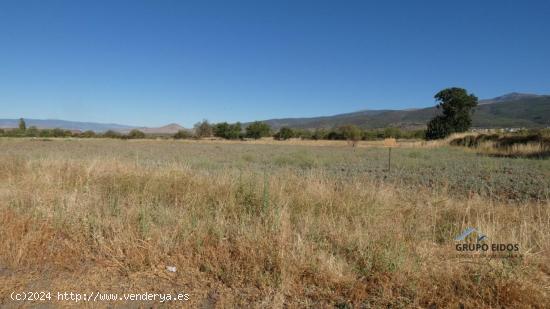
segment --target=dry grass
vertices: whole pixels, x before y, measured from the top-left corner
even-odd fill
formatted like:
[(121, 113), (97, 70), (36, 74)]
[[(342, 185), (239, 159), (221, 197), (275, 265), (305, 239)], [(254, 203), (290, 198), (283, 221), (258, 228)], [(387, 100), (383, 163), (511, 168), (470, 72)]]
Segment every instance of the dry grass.
[[(197, 140), (189, 139), (179, 141), (183, 143), (194, 144), (231, 144), (264, 145), (293, 146), (304, 146), (327, 147), (348, 147), (351, 145), (349, 141), (341, 140), (305, 140), (298, 138), (293, 138), (286, 140), (277, 140), (271, 137), (260, 138), (262, 139), (252, 140), (252, 139), (243, 141), (239, 140), (229, 140), (218, 138), (214, 138)], [(431, 141), (429, 142), (417, 140), (400, 140), (396, 143), (398, 147), (424, 147), (428, 145), (435, 145), (435, 143)], [(385, 147), (383, 140), (376, 140), (372, 141), (357, 141), (354, 146), (360, 148), (381, 147)]]
[(550, 156), (550, 137), (546, 136), (544, 130), (537, 134), (493, 134), (489, 135), (485, 134), (467, 134), (460, 136), (454, 136), (448, 139), (450, 145), (463, 146), (469, 147), (473, 151), (480, 154), (498, 157), (529, 158), (537, 158), (542, 159)]
[(550, 155), (550, 147), (544, 144), (536, 142), (532, 142), (523, 144), (514, 144), (507, 147), (498, 147), (495, 142), (487, 141), (489, 142), (484, 142), (473, 149), (478, 153), (494, 156), (515, 157), (542, 157)]
[[(246, 169), (207, 169), (177, 161), (143, 165), (136, 160), (125, 160), (100, 151), (82, 159), (55, 156), (27, 157), (12, 145), (12, 149), (3, 151), (0, 166), (0, 304), (8, 304), (8, 293), (15, 289), (82, 290), (171, 292), (184, 291), (192, 294), (188, 306), (265, 307), (425, 307), (435, 304), (441, 307), (495, 308), (526, 307), (544, 308), (550, 301), (550, 201), (502, 203), (473, 194), (460, 198), (427, 189), (402, 187), (359, 174), (339, 178), (320, 168), (301, 170), (286, 168), (264, 170)], [(495, 243), (520, 243), (520, 258), (456, 257), (453, 237), (468, 226), (480, 228)], [(177, 274), (165, 272), (165, 265), (177, 265)]]

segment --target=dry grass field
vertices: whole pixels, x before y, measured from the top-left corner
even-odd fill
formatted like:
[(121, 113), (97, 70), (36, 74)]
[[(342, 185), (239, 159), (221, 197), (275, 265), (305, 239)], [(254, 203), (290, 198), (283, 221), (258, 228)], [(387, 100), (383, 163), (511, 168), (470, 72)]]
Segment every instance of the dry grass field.
[[(424, 147), (414, 144), (392, 150), (392, 171), (387, 171), (387, 150), (376, 144), (361, 144), (354, 149), (344, 143), (327, 145), (321, 143), (275, 142), (240, 143), (236, 142), (139, 140), (56, 140), (0, 139), (0, 307), (40, 306), (47, 308), (76, 305), (70, 302), (15, 302), (9, 299), (11, 291), (89, 291), (151, 293), (185, 292), (191, 295), (186, 303), (85, 302), (77, 305), (98, 308), (109, 306), (177, 307), (358, 308), (494, 308), (549, 308), (550, 294), (550, 160), (488, 157), (457, 147)], [(468, 227), (475, 227), (487, 235), (490, 243), (519, 243), (519, 251), (514, 255), (501, 251), (498, 256), (475, 252), (457, 253), (455, 237)], [(177, 272), (168, 272), (165, 266), (176, 266)]]

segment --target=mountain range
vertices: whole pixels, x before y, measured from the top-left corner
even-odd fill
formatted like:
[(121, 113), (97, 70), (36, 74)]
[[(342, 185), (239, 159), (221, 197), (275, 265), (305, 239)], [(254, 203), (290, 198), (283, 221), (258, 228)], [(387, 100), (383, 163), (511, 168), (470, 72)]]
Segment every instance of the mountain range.
[[(34, 126), (41, 129), (48, 129), (59, 128), (69, 130), (85, 131), (89, 130), (97, 132), (104, 132), (110, 130), (116, 131), (122, 133), (127, 133), (134, 129), (137, 129), (148, 134), (174, 134), (180, 130), (184, 130), (186, 128), (174, 123), (159, 127), (142, 127), (108, 123), (82, 122), (62, 120), (52, 119), (29, 119), (25, 118), (26, 127)], [(19, 119), (0, 119), (0, 128), (17, 128), (19, 123)]]
[[(542, 95), (518, 93), (511, 93), (490, 99), (480, 100), (473, 114), (473, 126), (477, 128), (531, 127), (550, 127), (550, 95)], [(284, 127), (307, 129), (324, 128), (330, 128), (347, 124), (354, 124), (368, 129), (389, 127), (412, 128), (423, 128), (430, 119), (437, 115), (438, 109), (434, 106), (426, 108), (399, 110), (366, 110), (329, 116), (304, 118), (269, 119), (262, 121), (268, 124), (275, 130)], [(84, 131), (89, 130), (100, 132), (111, 130), (126, 133), (133, 129), (138, 129), (149, 134), (172, 134), (185, 128), (177, 124), (171, 124), (160, 127), (141, 127), (108, 123), (81, 122), (50, 119), (25, 119), (27, 127), (34, 126), (41, 128), (59, 128)], [(19, 119), (0, 119), (0, 128), (14, 128), (18, 126)]]
[[(482, 128), (527, 127), (550, 127), (550, 95), (541, 95), (517, 93), (511, 93), (498, 97), (480, 101), (473, 114), (473, 127)], [(307, 129), (320, 128), (328, 128), (348, 124), (353, 124), (369, 129), (389, 127), (412, 128), (423, 128), (429, 120), (438, 114), (438, 109), (434, 106), (426, 108), (401, 110), (368, 110), (322, 117), (271, 119), (263, 121), (275, 129), (286, 127)]]

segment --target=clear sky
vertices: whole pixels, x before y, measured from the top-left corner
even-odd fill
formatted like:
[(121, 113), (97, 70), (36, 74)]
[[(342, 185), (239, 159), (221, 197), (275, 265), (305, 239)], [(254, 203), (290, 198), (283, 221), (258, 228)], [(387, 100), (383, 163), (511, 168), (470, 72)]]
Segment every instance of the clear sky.
[(49, 118), (155, 126), (176, 122), (188, 127), (205, 118), (211, 121), (246, 121), (273, 118), (329, 115), (366, 109), (399, 109), (434, 105), (433, 95), (440, 89), (451, 86), (464, 87), (483, 99), (515, 91), (543, 94), (550, 94), (550, 1), (322, 1), (261, 1), (137, 1), (53, 1), (0, 0), (0, 118)]

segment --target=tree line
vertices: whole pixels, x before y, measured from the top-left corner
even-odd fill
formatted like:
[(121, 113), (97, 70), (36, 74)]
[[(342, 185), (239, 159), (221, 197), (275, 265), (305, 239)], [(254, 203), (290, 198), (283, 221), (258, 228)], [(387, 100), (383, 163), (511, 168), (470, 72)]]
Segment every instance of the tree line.
[(296, 129), (288, 127), (283, 127), (276, 131), (271, 128), (267, 123), (257, 121), (250, 124), (243, 129), (242, 123), (230, 124), (226, 122), (218, 123), (209, 123), (207, 119), (194, 125), (194, 136), (185, 131), (181, 131), (176, 134), (175, 138), (201, 138), (216, 137), (226, 139), (258, 139), (264, 137), (272, 137), (277, 140), (285, 140), (295, 138), (314, 140), (374, 140), (392, 137), (395, 138), (421, 139), (425, 137), (425, 130), (404, 130), (394, 127), (390, 127), (383, 129), (363, 129), (355, 125), (345, 125), (330, 129), (326, 128), (312, 129)]
[[(425, 130), (404, 130), (397, 128), (374, 129), (366, 130), (354, 125), (346, 125), (330, 129), (296, 129), (285, 127), (275, 131), (266, 123), (257, 121), (245, 126), (238, 122), (233, 124), (225, 122), (213, 123), (203, 120), (195, 125), (193, 131), (187, 130), (181, 130), (170, 137), (177, 139), (195, 139), (215, 137), (230, 140), (259, 139), (265, 137), (272, 137), (277, 140), (287, 140), (293, 138), (312, 140), (377, 140), (391, 137), (409, 139), (413, 138), (420, 139), (424, 138)], [(0, 129), (0, 136), (9, 137), (25, 137), (58, 138), (68, 137), (83, 138), (103, 138), (136, 139), (164, 137), (168, 135), (156, 135), (146, 134), (136, 128), (125, 134), (112, 130), (98, 133), (91, 130), (83, 131), (69, 130), (57, 128), (51, 129), (40, 129), (34, 126), (27, 127), (24, 119), (20, 119), (19, 127), (15, 129)]]
[[(278, 140), (286, 140), (292, 138), (297, 138), (315, 140), (346, 140), (354, 142), (361, 140), (374, 140), (386, 138), (419, 139), (442, 139), (453, 133), (467, 131), (471, 126), (472, 121), (471, 116), (478, 102), (478, 98), (464, 89), (454, 87), (445, 89), (437, 93), (434, 97), (438, 101), (437, 108), (442, 112), (429, 121), (426, 130), (404, 130), (393, 127), (366, 130), (354, 125), (345, 125), (330, 129), (316, 129), (312, 130), (283, 127), (276, 132), (266, 123), (258, 121), (249, 124), (245, 127), (239, 122), (232, 124), (226, 122), (216, 123), (211, 123), (205, 120), (195, 124), (193, 132), (182, 130), (171, 136), (175, 139), (206, 138), (215, 137), (231, 140), (242, 139), (259, 139), (263, 137), (272, 137)], [(136, 129), (132, 130), (126, 134), (111, 130), (101, 133), (97, 133), (91, 130), (82, 132), (60, 129), (39, 129), (33, 126), (27, 128), (24, 119), (20, 119), (18, 129), (0, 129), (0, 136), (17, 137), (64, 137), (97, 138), (141, 139), (153, 136)]]
[(0, 129), (0, 136), (7, 137), (32, 137), (49, 138), (53, 137), (58, 138), (68, 137), (87, 138), (109, 138), (132, 139), (139, 139), (148, 137), (145, 133), (139, 130), (135, 129), (125, 134), (112, 130), (110, 130), (100, 133), (90, 130), (84, 131), (61, 129), (62, 128), (44, 129), (40, 129), (35, 126), (27, 127), (25, 121), (22, 117), (19, 122), (18, 128), (12, 129)]

